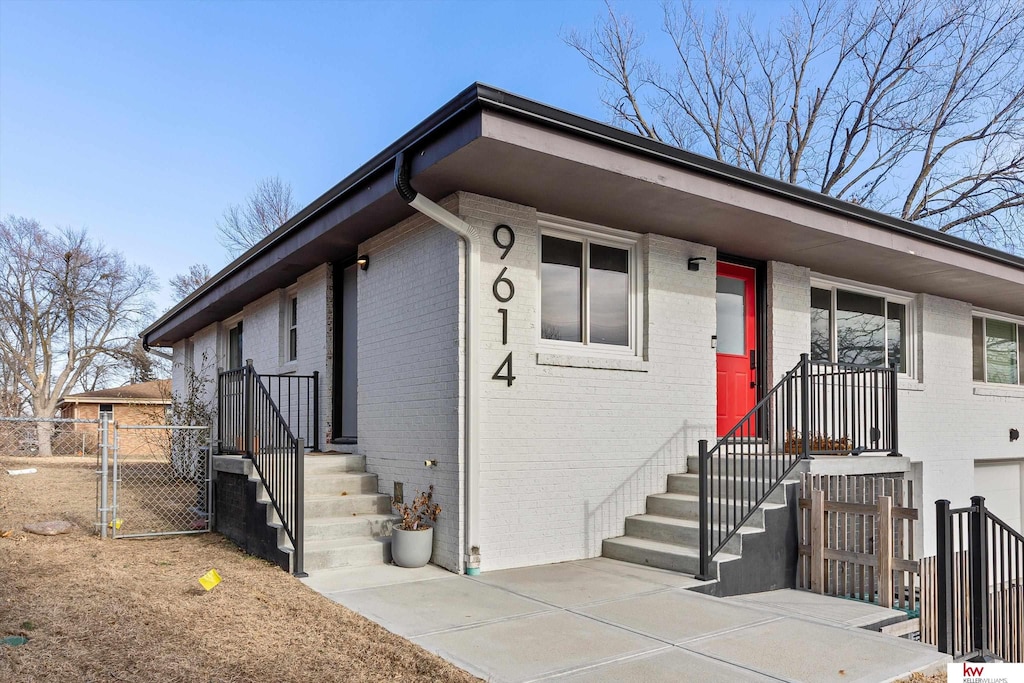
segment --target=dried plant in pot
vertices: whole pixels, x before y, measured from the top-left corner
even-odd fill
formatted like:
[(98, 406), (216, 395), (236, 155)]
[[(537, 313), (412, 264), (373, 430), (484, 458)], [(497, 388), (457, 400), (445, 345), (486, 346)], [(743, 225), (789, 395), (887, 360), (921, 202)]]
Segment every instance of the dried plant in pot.
[(431, 484), (426, 492), (418, 492), (412, 503), (403, 503), (393, 500), (392, 505), (403, 519), (393, 527), (391, 548), (393, 561), (398, 566), (415, 568), (425, 566), (431, 558), (433, 541), (433, 524), (437, 519), (441, 511), (441, 506), (432, 500), (434, 488)]

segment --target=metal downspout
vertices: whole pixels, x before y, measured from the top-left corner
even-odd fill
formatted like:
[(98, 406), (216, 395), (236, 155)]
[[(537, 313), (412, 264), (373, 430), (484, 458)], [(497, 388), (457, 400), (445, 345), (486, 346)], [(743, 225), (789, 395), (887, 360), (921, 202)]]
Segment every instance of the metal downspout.
[(479, 309), (481, 237), (477, 229), (416, 191), (411, 185), (409, 164), (404, 151), (395, 158), (395, 186), (399, 195), (414, 209), (452, 231), (462, 238), (466, 246), (465, 285), (465, 314), (466, 334), (464, 347), (466, 380), (464, 395), (464, 487), (465, 495), (464, 560), (466, 574), (475, 575), (480, 573), (479, 527), (479, 420), (477, 414), (479, 407), (479, 366), (478, 351), (480, 346)]

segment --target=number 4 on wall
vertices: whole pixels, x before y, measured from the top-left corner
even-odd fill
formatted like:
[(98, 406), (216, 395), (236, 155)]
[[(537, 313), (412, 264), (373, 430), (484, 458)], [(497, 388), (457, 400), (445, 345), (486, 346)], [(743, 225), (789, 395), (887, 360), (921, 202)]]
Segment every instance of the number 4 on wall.
[(492, 376), (492, 379), (497, 380), (505, 380), (508, 387), (512, 387), (513, 381), (517, 378), (513, 375), (512, 362), (512, 353), (510, 351), (502, 363)]

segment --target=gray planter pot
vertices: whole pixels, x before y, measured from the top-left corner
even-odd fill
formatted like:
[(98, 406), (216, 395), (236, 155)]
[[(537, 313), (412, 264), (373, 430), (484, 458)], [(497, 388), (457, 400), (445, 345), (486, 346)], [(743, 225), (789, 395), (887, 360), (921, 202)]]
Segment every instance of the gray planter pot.
[(392, 541), (391, 545), (392, 557), (395, 564), (402, 567), (413, 568), (425, 566), (430, 560), (432, 554), (433, 528), (412, 531), (396, 528), (392, 529)]

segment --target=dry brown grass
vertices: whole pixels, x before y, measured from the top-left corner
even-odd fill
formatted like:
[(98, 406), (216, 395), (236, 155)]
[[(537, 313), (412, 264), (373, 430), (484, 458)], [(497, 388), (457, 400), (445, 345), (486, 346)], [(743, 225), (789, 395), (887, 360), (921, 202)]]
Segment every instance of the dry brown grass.
[[(472, 681), (478, 679), (311, 590), (275, 567), (246, 555), (218, 534), (138, 540), (103, 541), (92, 535), (95, 499), (94, 462), (83, 458), (17, 458), (0, 456), (0, 532), (14, 530), (8, 538), (0, 538), (0, 636), (25, 635), (31, 640), (21, 647), (0, 646), (0, 680), (7, 681), (318, 681)], [(24, 523), (66, 518), (79, 526), (69, 536), (35, 537), (20, 530)], [(215, 567), (225, 581), (208, 593), (200, 588), (196, 578)], [(38, 467), (38, 474), (12, 477), (5, 470)]]
[(926, 675), (919, 673), (914, 673), (909, 678), (903, 679), (897, 683), (947, 683), (947, 675), (945, 670)]

